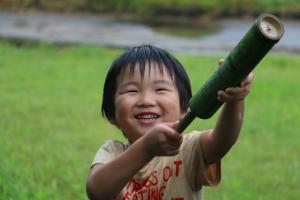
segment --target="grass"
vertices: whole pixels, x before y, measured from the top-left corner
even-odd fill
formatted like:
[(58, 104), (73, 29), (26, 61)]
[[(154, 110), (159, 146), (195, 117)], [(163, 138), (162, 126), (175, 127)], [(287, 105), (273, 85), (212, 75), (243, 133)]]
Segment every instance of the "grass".
[[(106, 72), (112, 61), (121, 51), (92, 46), (79, 46), (57, 47), (46, 44), (26, 44), (21, 47), (2, 41), (0, 45), (0, 112), (1, 116), (0, 125), (0, 199), (14, 200), (19, 199), (87, 199), (85, 192), (85, 181), (89, 171), (89, 166), (97, 149), (106, 139), (113, 138), (124, 140), (121, 133), (115, 128), (108, 124), (100, 115), (100, 106), (102, 91), (102, 87)], [(222, 182), (218, 187), (206, 188), (205, 199), (241, 199), (245, 200), (260, 199), (299, 199), (300, 195), (298, 188), (300, 177), (298, 170), (300, 165), (298, 156), (300, 152), (299, 141), (299, 119), (300, 85), (298, 81), (300, 58), (295, 56), (269, 54), (255, 71), (255, 81), (247, 102), (244, 125), (238, 142), (223, 160), (222, 165)], [(201, 56), (177, 55), (178, 59), (185, 65), (190, 76), (194, 91), (200, 86), (217, 67), (218, 56)], [(213, 127), (217, 115), (208, 120), (196, 120), (187, 130), (196, 129), (200, 130)]]

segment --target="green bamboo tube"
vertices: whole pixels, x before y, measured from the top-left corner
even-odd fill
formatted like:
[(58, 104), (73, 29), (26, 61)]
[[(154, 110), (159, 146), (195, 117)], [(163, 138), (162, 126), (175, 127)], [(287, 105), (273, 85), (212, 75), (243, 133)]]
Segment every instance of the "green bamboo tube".
[(256, 20), (249, 30), (229, 54), (225, 59), (223, 64), (213, 74), (205, 83), (202, 87), (192, 98), (190, 102), (190, 106), (187, 114), (176, 127), (176, 130), (181, 133), (193, 120), (196, 116), (202, 119), (208, 119), (221, 107), (222, 103), (217, 98), (217, 92), (229, 87), (238, 86), (257, 65), (276, 43), (280, 40), (284, 33), (284, 27), (277, 17), (270, 14), (261, 14)]

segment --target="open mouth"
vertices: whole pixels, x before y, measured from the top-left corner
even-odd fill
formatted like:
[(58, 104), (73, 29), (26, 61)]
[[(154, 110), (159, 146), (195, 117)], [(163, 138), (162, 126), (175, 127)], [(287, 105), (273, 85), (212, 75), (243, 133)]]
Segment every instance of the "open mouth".
[(136, 115), (135, 118), (139, 121), (144, 124), (147, 124), (152, 123), (160, 117), (158, 114), (154, 113), (140, 113)]

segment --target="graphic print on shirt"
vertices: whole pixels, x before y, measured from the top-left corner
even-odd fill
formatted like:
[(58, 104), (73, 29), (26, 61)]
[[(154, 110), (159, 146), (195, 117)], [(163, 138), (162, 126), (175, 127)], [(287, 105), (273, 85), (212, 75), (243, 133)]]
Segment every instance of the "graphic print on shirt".
[[(134, 178), (130, 180), (128, 184), (125, 186), (125, 190), (123, 196), (118, 195), (114, 198), (117, 200), (163, 200), (164, 194), (166, 187), (167, 184), (171, 177), (175, 177), (174, 178), (178, 177), (181, 171), (182, 164), (182, 160), (174, 160), (173, 164), (164, 166), (160, 174), (155, 170), (151, 172), (151, 174), (149, 178), (141, 182), (139, 182), (135, 179)], [(170, 200), (184, 200), (184, 198), (175, 196), (170, 198)], [(160, 176), (162, 177), (157, 177)]]

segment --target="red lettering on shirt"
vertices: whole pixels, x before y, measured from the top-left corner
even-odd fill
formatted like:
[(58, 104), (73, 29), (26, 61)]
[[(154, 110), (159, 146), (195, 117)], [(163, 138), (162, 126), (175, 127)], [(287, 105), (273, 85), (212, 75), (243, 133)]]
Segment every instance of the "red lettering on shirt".
[(150, 178), (151, 185), (157, 185), (158, 182), (157, 171), (153, 171), (152, 176)]
[(132, 198), (132, 200), (138, 200), (138, 197), (136, 193), (135, 192)]
[(166, 186), (162, 186), (159, 191), (159, 200), (162, 200), (163, 198), (164, 193), (166, 188)]
[[(166, 186), (168, 182), (172, 177), (174, 178), (179, 177), (181, 170), (182, 164), (182, 160), (175, 160), (169, 165), (165, 165), (160, 174), (160, 176), (156, 170), (151, 172), (151, 174), (149, 178), (141, 181), (140, 182), (135, 179), (134, 178), (130, 180), (124, 189), (123, 199), (126, 200), (163, 200), (166, 189)], [(185, 200), (183, 199), (185, 198), (176, 196), (178, 197), (173, 196), (170, 200)], [(119, 200), (123, 198), (117, 195), (114, 199)]]
[(147, 190), (148, 189), (141, 189), (143, 190), (139, 190), (138, 193), (140, 197), (140, 199), (144, 200), (142, 199), (144, 199), (144, 194), (146, 194)]
[(180, 167), (182, 164), (182, 160), (175, 160), (174, 163), (176, 167), (175, 173), (177, 178), (178, 174), (179, 176)]
[(163, 179), (166, 183), (173, 174), (173, 171), (171, 167), (170, 166), (166, 166), (163, 170)]
[(124, 196), (124, 200), (130, 200), (132, 195), (130, 194), (132, 193), (126, 192), (125, 192)]
[(157, 188), (152, 188), (150, 194), (150, 200), (158, 200), (158, 192)]

